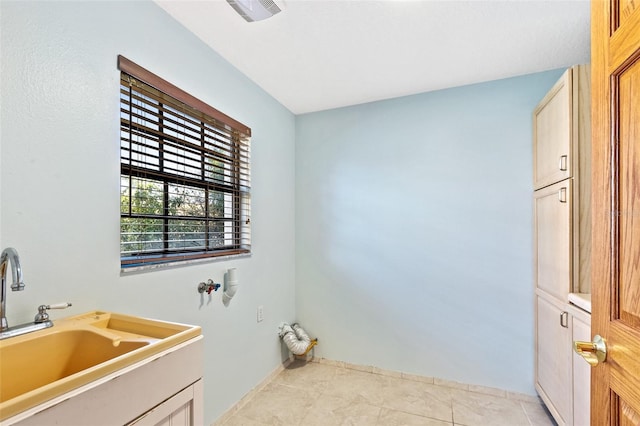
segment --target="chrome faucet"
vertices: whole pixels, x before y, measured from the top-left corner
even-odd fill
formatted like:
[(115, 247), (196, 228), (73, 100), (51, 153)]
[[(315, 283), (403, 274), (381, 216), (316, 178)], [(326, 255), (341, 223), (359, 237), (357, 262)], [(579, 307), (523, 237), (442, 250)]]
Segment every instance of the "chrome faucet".
[(7, 248), (2, 251), (0, 258), (1, 293), (0, 314), (0, 340), (52, 327), (53, 323), (46, 312), (49, 309), (63, 309), (71, 306), (71, 303), (65, 303), (50, 305), (41, 305), (38, 309), (38, 313), (33, 322), (10, 327), (9, 328), (6, 316), (6, 272), (9, 262), (11, 266), (13, 282), (10, 288), (14, 291), (23, 291), (25, 286), (23, 280), (22, 271), (17, 251), (13, 248)]
[(22, 270), (20, 264), (18, 252), (13, 248), (7, 248), (2, 251), (0, 258), (1, 293), (0, 308), (0, 331), (4, 331), (9, 328), (6, 316), (6, 270), (10, 261), (13, 280), (11, 286), (11, 291), (23, 291), (25, 286), (23, 281)]

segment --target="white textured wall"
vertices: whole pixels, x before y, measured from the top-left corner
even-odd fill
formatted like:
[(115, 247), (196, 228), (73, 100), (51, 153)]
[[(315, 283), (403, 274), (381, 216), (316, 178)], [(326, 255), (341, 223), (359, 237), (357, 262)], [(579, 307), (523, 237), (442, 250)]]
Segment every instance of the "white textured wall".
[(300, 116), (296, 120), (296, 307), (299, 319), (319, 341), (317, 354), (326, 358), (450, 380), (534, 394), (533, 379), (532, 190), (531, 112), (562, 71), (554, 71)]
[[(1, 26), (1, 87), (0, 240), (2, 247), (14, 246), (20, 253), (27, 287), (23, 293), (8, 293), (8, 318), (14, 324), (31, 320), (39, 303), (70, 301), (75, 305), (67, 311), (51, 312), (54, 318), (100, 309), (201, 325), (205, 339), (205, 421), (213, 421), (281, 363), (282, 353), (276, 330), (280, 320), (294, 320), (294, 116), (151, 2), (15, 2), (3, 0), (0, 4)], [(117, 54), (125, 56), (253, 128), (252, 167), (253, 257), (231, 261), (222, 261), (120, 277), (119, 250), (119, 74), (116, 65)], [(237, 295), (226, 309), (222, 304), (220, 291), (201, 306), (196, 284), (209, 278), (221, 282), (225, 269), (237, 266), (240, 285)], [(265, 322), (256, 324), (256, 306), (264, 305)]]

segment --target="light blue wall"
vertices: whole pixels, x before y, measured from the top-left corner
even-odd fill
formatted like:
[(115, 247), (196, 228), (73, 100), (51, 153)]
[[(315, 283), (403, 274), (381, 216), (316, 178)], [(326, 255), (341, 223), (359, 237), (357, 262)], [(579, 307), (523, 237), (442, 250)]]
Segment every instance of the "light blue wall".
[[(20, 252), (26, 285), (25, 292), (8, 294), (8, 316), (13, 325), (31, 320), (39, 304), (72, 301), (73, 309), (52, 313), (53, 319), (99, 309), (201, 325), (205, 340), (205, 421), (212, 422), (282, 363), (282, 351), (276, 332), (279, 322), (294, 319), (294, 153), (295, 117), (288, 111), (150, 1), (74, 2), (0, 1), (1, 80), (0, 247), (13, 246)], [(252, 207), (253, 257), (217, 262), (121, 277), (119, 259), (119, 74), (115, 60), (120, 53), (252, 128)], [(201, 300), (196, 284), (211, 278), (220, 283), (227, 268), (237, 267), (240, 288), (228, 308), (222, 305), (220, 292)], [(264, 323), (256, 323), (256, 306), (264, 305)]]
[[(73, 301), (73, 309), (54, 314), (56, 318), (97, 308), (202, 325), (205, 338), (205, 421), (212, 422), (281, 363), (282, 352), (274, 331), (279, 321), (296, 319), (320, 339), (317, 355), (347, 362), (532, 393), (533, 292), (531, 277), (531, 110), (562, 71), (556, 71), (295, 117), (151, 2), (16, 2), (1, 0), (0, 5), (1, 92), (0, 153), (0, 247), (15, 246), (20, 252), (28, 288), (22, 293), (9, 293), (9, 319), (14, 323), (29, 321), (39, 303)], [(126, 56), (253, 128), (253, 221), (254, 253), (252, 257), (120, 277), (118, 256), (119, 160), (117, 53)], [(238, 267), (241, 288), (229, 307), (224, 309), (217, 294), (202, 305), (194, 287), (210, 277), (218, 281), (228, 267)], [(265, 322), (255, 323), (256, 306), (264, 304)]]
[(559, 70), (299, 116), (296, 121), (296, 309), (298, 318), (320, 342), (316, 354), (327, 358), (427, 376), (533, 394), (532, 176), (531, 114), (534, 107), (563, 71)]

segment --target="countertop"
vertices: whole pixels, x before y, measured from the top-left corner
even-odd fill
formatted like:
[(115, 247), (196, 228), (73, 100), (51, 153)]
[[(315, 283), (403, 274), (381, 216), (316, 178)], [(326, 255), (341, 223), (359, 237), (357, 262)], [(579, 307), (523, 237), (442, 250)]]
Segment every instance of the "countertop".
[(589, 313), (591, 313), (591, 293), (569, 293), (568, 297), (568, 301), (572, 304), (576, 306)]

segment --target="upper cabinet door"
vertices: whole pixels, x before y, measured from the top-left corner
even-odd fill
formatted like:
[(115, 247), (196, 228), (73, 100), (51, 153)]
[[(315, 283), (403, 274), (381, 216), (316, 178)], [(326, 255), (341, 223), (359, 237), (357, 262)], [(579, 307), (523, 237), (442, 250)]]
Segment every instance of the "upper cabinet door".
[(539, 189), (573, 176), (572, 163), (572, 88), (573, 84), (572, 69), (568, 69), (538, 105), (534, 111), (533, 118), (534, 142), (534, 189)]
[(572, 261), (573, 257), (572, 246), (572, 225), (571, 221), (572, 213), (572, 180), (567, 180), (534, 192), (534, 232), (535, 281), (538, 288), (560, 300), (567, 302), (568, 293), (572, 291)]

